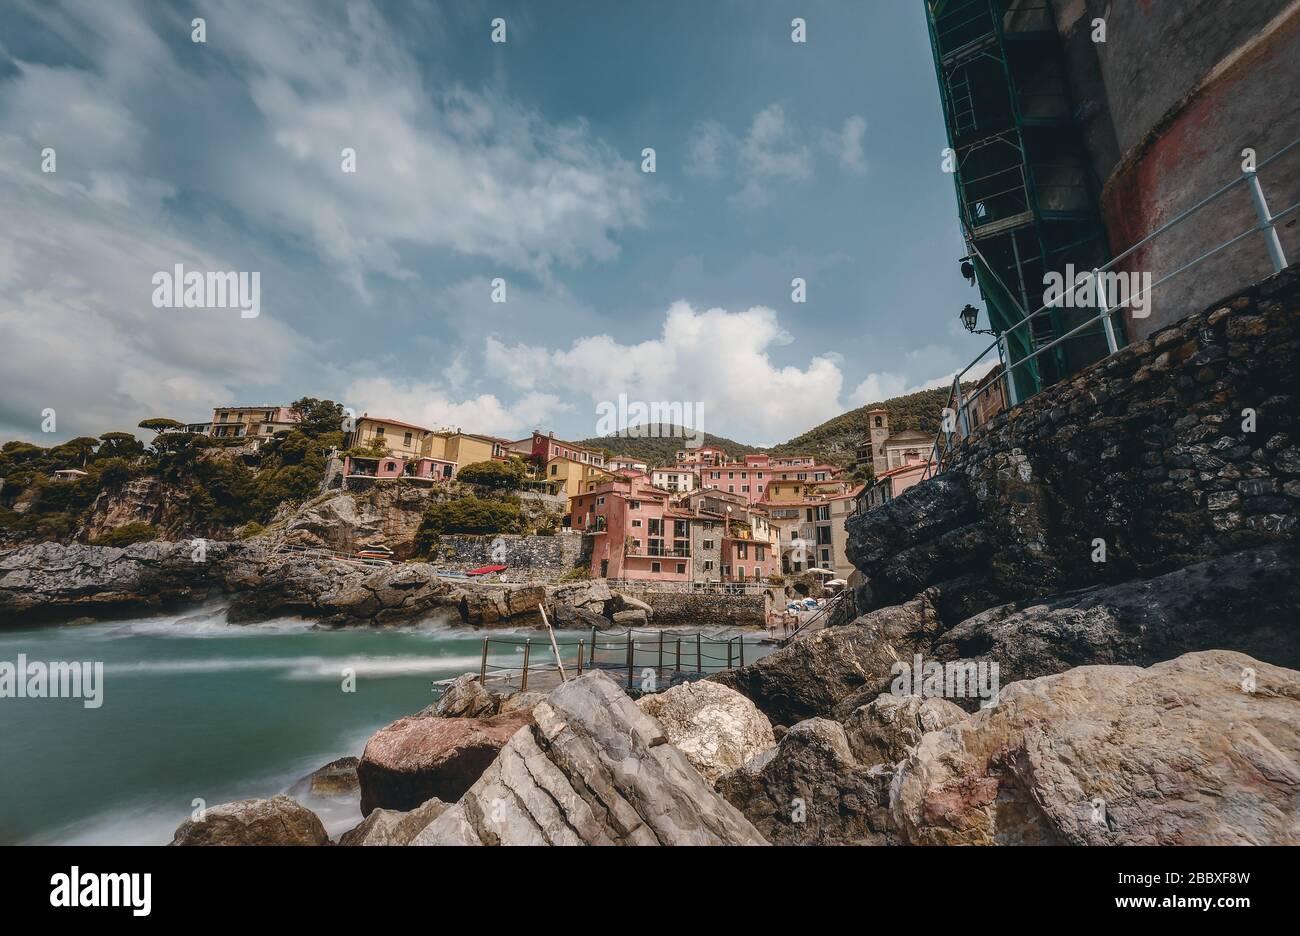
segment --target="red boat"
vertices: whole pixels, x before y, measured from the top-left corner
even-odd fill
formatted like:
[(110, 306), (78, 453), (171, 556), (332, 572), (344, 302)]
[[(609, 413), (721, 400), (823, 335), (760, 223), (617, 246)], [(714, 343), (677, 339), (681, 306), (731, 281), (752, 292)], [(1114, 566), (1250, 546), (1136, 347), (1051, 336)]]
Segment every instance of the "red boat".
[(481, 568), (470, 570), (466, 573), (469, 576), (477, 576), (490, 574), (504, 571), (509, 567), (506, 565), (490, 565)]

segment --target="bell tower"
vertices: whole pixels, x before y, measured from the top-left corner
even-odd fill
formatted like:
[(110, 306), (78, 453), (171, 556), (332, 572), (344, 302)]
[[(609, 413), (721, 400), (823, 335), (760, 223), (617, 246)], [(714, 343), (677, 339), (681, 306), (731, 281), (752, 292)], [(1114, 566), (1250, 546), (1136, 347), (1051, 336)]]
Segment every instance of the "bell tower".
[(885, 442), (890, 435), (888, 413), (884, 408), (877, 408), (867, 411), (870, 439), (872, 467), (876, 475), (883, 473), (888, 468), (885, 449)]

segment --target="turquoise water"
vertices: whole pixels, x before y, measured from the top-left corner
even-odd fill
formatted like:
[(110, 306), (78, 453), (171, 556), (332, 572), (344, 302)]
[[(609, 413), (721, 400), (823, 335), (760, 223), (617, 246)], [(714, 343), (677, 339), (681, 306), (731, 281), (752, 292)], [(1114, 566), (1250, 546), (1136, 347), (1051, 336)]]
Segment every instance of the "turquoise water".
[[(325, 631), (298, 620), (231, 626), (221, 608), (208, 608), (190, 613), (134, 620), (0, 631), (0, 661), (15, 663), (20, 652), (31, 661), (98, 661), (104, 664), (103, 705), (87, 710), (79, 699), (0, 699), (0, 843), (84, 843), (165, 844), (201, 798), (208, 804), (285, 792), (295, 781), (336, 757), (360, 754), (368, 737), (378, 728), (435, 700), (432, 681), (479, 669), (483, 633), (434, 618), (403, 629)], [(354, 803), (311, 803), (335, 835), (361, 819)], [(492, 637), (532, 636), (533, 664), (550, 649), (543, 631), (493, 631)], [(490, 659), (494, 666), (519, 666), (522, 649), (494, 643)], [(746, 646), (747, 661), (763, 653), (750, 634)], [(355, 672), (355, 692), (343, 691), (346, 669)], [(654, 654), (641, 653), (636, 665), (655, 665)], [(565, 644), (586, 635), (575, 632), (559, 636)]]

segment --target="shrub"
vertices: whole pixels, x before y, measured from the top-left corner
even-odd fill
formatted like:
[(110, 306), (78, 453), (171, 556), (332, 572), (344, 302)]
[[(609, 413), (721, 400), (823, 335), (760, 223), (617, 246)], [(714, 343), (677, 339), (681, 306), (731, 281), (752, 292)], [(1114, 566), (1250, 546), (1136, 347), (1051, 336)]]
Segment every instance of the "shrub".
[(420, 528), (416, 533), (415, 544), (418, 552), (427, 553), (440, 534), (476, 534), (481, 535), (517, 532), (521, 522), (520, 506), (508, 501), (482, 499), (473, 496), (431, 503), (425, 511)]
[(111, 530), (95, 540), (95, 545), (120, 547), (157, 538), (157, 530), (153, 525), (146, 522), (132, 522)]
[(485, 461), (466, 465), (457, 472), (457, 478), (466, 483), (473, 484), (495, 490), (517, 490), (523, 483), (526, 473), (526, 468), (522, 460), (512, 457), (509, 461)]

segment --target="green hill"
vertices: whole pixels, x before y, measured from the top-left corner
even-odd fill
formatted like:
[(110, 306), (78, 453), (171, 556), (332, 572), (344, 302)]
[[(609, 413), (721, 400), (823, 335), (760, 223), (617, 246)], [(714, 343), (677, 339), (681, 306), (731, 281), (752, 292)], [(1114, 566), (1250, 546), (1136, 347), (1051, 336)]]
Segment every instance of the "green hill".
[[(687, 447), (683, 428), (667, 425), (659, 425), (654, 437), (637, 437), (611, 436), (590, 438), (578, 441), (579, 445), (595, 449), (601, 449), (611, 455), (631, 457), (647, 463), (651, 468), (672, 466), (675, 462), (675, 452)], [(734, 456), (758, 452), (763, 450), (727, 438), (705, 433), (705, 445), (718, 446)]]
[[(843, 467), (854, 465), (857, 449), (869, 436), (867, 411), (882, 407), (888, 412), (890, 430), (914, 429), (936, 434), (940, 425), (942, 410), (948, 399), (949, 387), (913, 393), (866, 405), (842, 414), (786, 442), (765, 450), (723, 437), (705, 433), (706, 444), (721, 447), (733, 456), (766, 451), (775, 454), (813, 454), (821, 461)], [(680, 427), (660, 426), (658, 438), (599, 437), (582, 440), (578, 444), (645, 461), (651, 468), (670, 466), (675, 463), (675, 452), (685, 446)]]
[(869, 438), (867, 411), (883, 407), (888, 415), (890, 432), (896, 432), (905, 429), (914, 429), (929, 433), (938, 433), (942, 412), (951, 390), (946, 387), (922, 391), (863, 406), (840, 415), (770, 450), (774, 454), (812, 454), (831, 464), (847, 467), (854, 462), (857, 446)]

